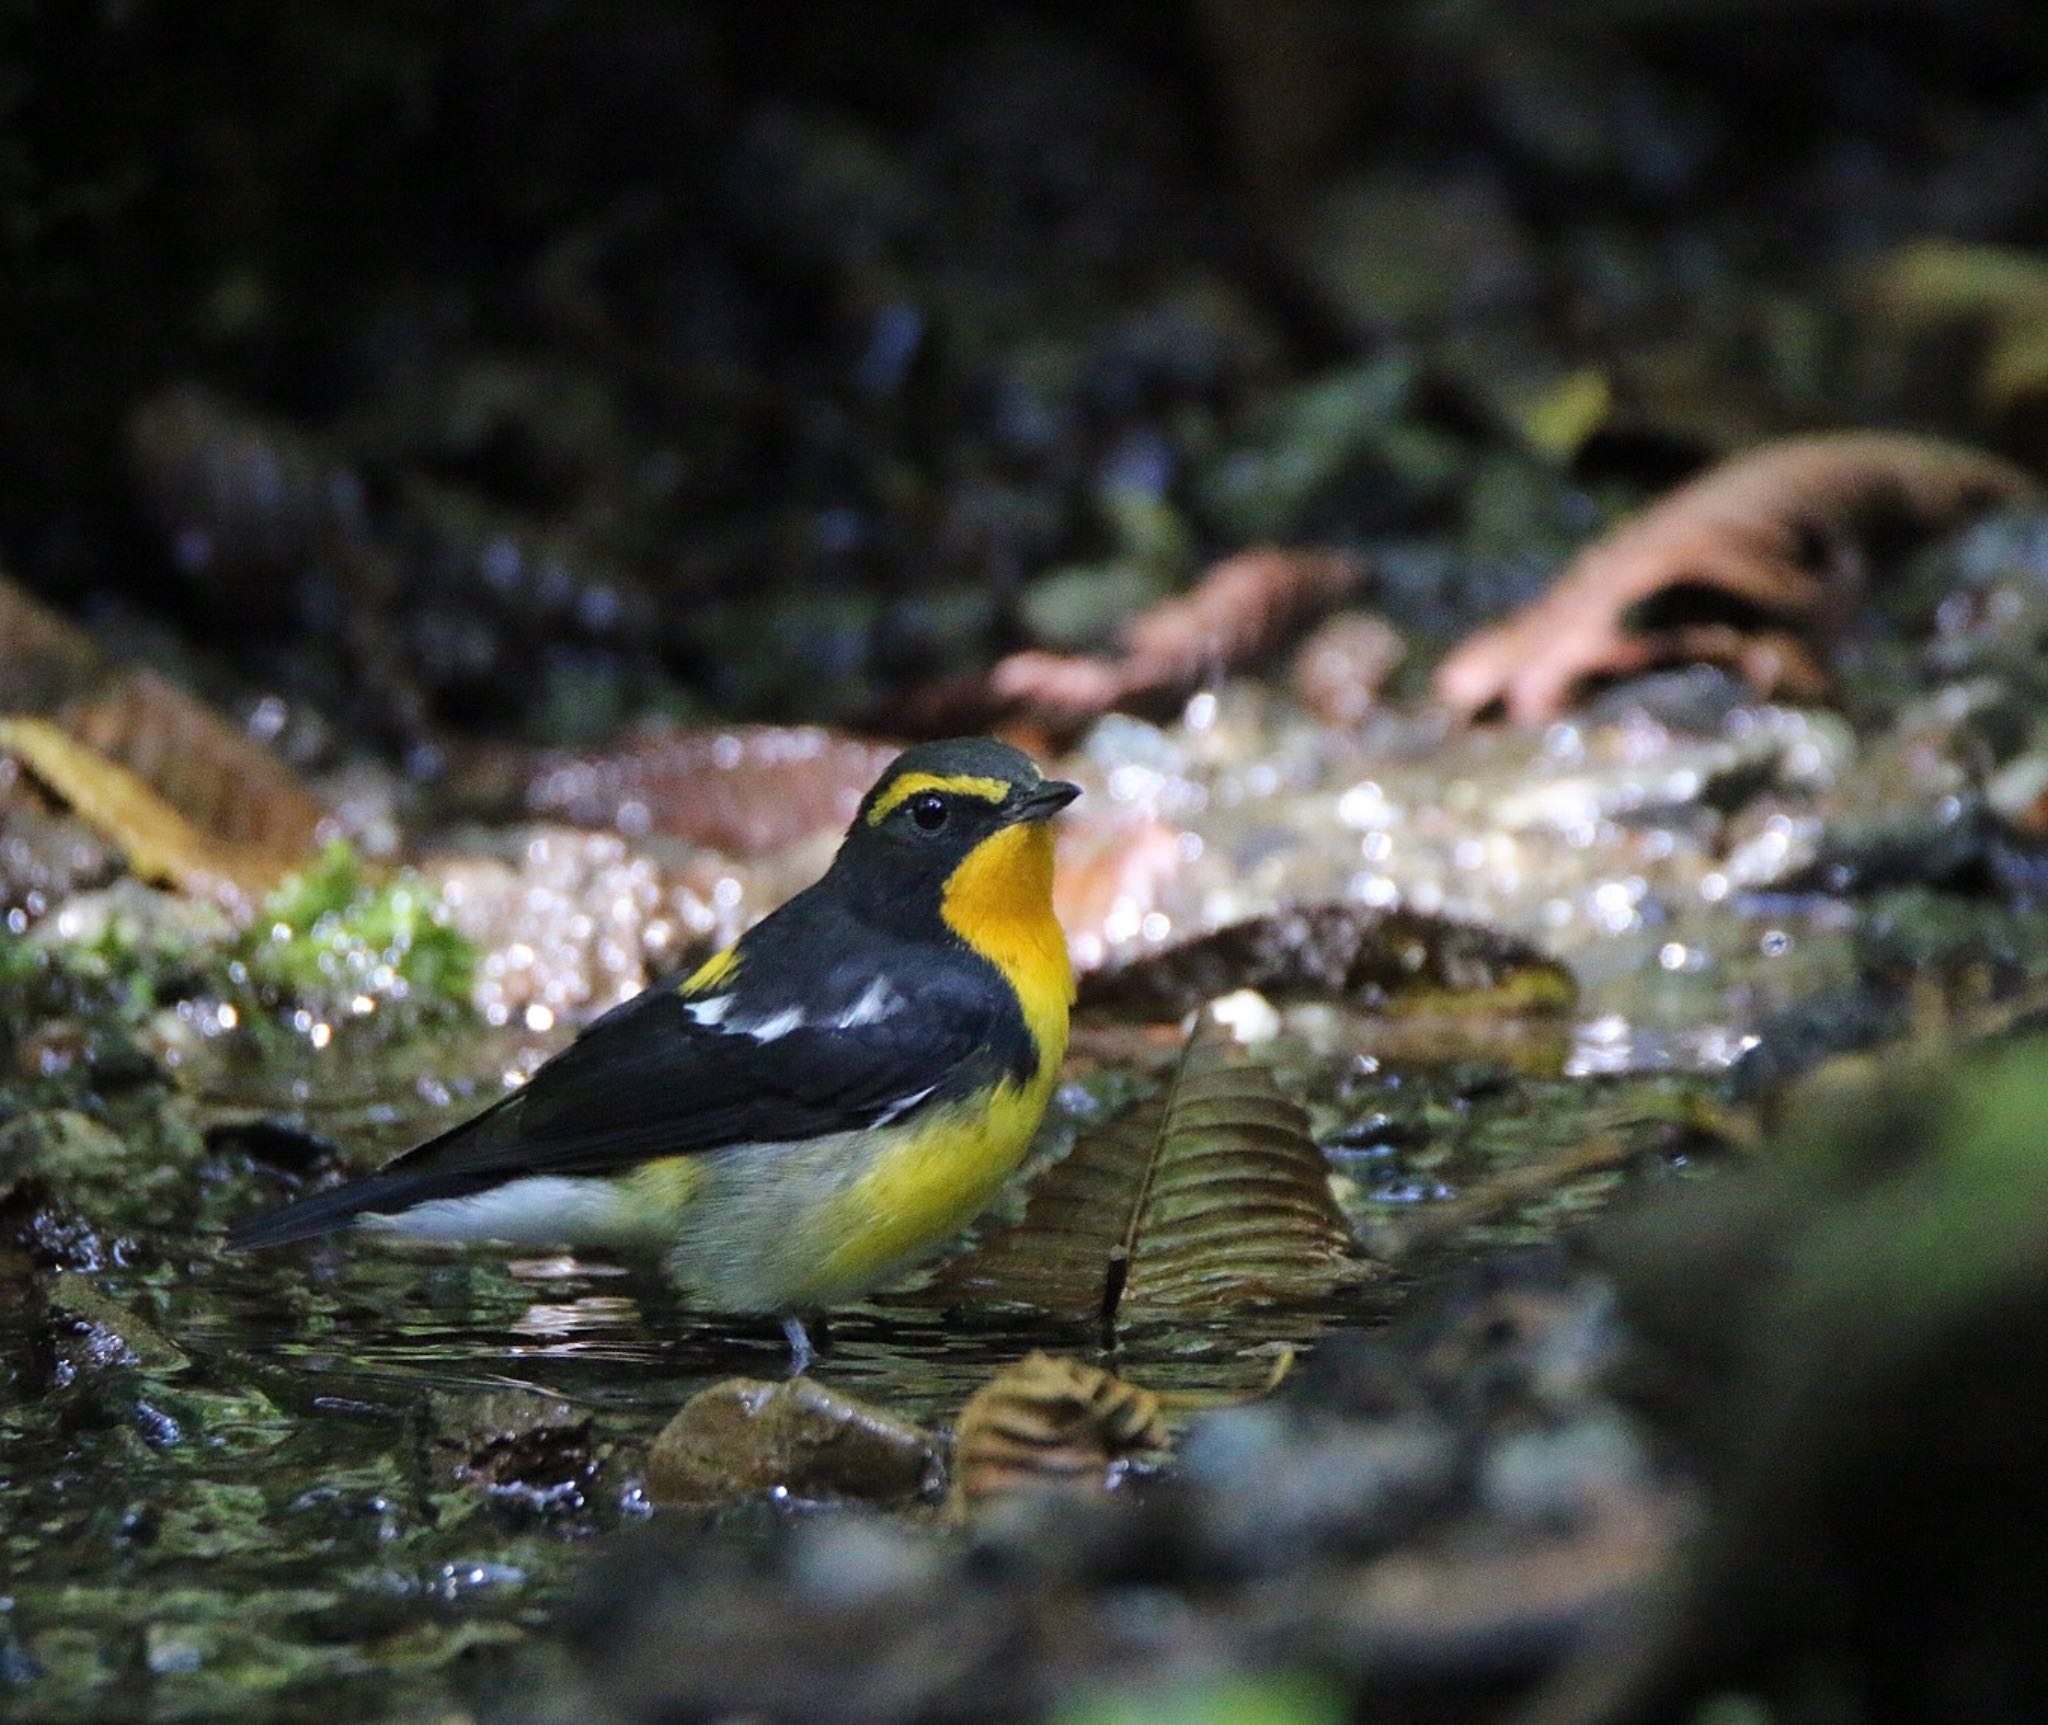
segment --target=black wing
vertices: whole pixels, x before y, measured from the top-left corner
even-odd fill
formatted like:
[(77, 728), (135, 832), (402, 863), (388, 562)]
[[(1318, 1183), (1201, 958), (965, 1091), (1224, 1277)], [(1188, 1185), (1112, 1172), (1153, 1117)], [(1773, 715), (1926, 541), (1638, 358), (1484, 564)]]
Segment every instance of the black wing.
[[(405, 1154), (377, 1174), (246, 1223), (229, 1235), (232, 1246), (266, 1246), (321, 1233), (365, 1212), (390, 1213), (430, 1199), (467, 1196), (522, 1175), (600, 1175), (658, 1157), (704, 1152), (739, 1143), (798, 1141), (870, 1125), (969, 1094), (1033, 1057), (1021, 1019), (993, 976), (971, 962), (938, 961), (895, 984), (904, 1006), (877, 1021), (843, 1027), (829, 1019), (767, 1035), (697, 1020), (674, 980), (662, 982), (596, 1021), (517, 1091), (483, 1113)], [(757, 994), (747, 1023), (769, 1019)]]

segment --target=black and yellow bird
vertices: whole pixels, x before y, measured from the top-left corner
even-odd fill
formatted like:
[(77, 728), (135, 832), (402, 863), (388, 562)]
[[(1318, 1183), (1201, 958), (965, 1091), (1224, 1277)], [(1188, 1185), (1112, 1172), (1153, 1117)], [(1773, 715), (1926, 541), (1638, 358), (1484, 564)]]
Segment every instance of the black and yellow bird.
[(598, 1019), (513, 1094), (371, 1175), (244, 1224), (229, 1237), (236, 1247), (274, 1246), (356, 1223), (409, 1238), (653, 1250), (684, 1294), (715, 1310), (782, 1316), (800, 1365), (810, 1352), (800, 1315), (846, 1302), (925, 1254), (971, 1221), (1020, 1162), (1045, 1108), (1066, 1044), (1073, 983), (1066, 945), (1053, 911), (1050, 819), (1079, 793), (1073, 785), (1045, 779), (1026, 755), (988, 738), (919, 745), (900, 756), (867, 794), (827, 874), (681, 980), (662, 980)]

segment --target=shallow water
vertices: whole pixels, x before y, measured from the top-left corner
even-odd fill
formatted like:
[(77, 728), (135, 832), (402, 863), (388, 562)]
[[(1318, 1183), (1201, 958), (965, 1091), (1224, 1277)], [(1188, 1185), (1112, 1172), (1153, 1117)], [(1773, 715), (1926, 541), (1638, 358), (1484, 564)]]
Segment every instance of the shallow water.
[[(568, 1033), (521, 1024), (396, 1038), (342, 1024), (324, 1036), (197, 1035), (179, 1042), (178, 1106), (219, 1135), (204, 1174), (202, 1221), (141, 1213), (105, 1268), (34, 1274), (0, 1312), (5, 1472), (0, 1481), (0, 1679), (9, 1717), (185, 1719), (233, 1708), (279, 1720), (438, 1716), (495, 1692), (512, 1657), (534, 1658), (593, 1538), (649, 1513), (640, 1484), (647, 1444), (691, 1394), (729, 1375), (779, 1377), (787, 1362), (779, 1326), (688, 1312), (654, 1276), (619, 1264), (531, 1254), (518, 1259), (336, 1239), (245, 1257), (221, 1255), (199, 1231), (291, 1195), (294, 1173), (335, 1156), (365, 1168), (472, 1111), (527, 1075)], [(1625, 1191), (1711, 1174), (1731, 1070), (1779, 1014), (1860, 987), (1859, 911), (1839, 898), (1747, 895), (1726, 876), (1729, 829), (1709, 843), (1686, 801), (1713, 774), (1743, 773), (1753, 739), (1780, 765), (1814, 740), (1786, 716), (1707, 741), (1638, 726), (1539, 738), (1483, 737), (1434, 756), (1412, 726), (1318, 755), (1308, 737), (1224, 702), (1205, 731), (1107, 727), (1094, 763), (1105, 783), (1200, 838), (1160, 887), (1160, 930), (1127, 915), (1130, 950), (1292, 897), (1395, 895), (1490, 918), (1567, 956), (1581, 993), (1565, 1016), (1366, 1016), (1327, 1004), (1288, 1008), (1262, 1051), (1330, 1157), (1336, 1191), (1368, 1249), (1393, 1260), (1363, 1284), (1305, 1308), (1239, 1308), (1127, 1323), (1111, 1365), (1152, 1389), (1245, 1393), (1328, 1328), (1382, 1324), (1414, 1289), (1493, 1251), (1555, 1242)], [(912, 1286), (835, 1316), (822, 1381), (941, 1428), (992, 1372), (1035, 1346), (1095, 1355), (1094, 1331), (999, 1313), (943, 1313)], [(1172, 1039), (1108, 1040), (1056, 1103), (1055, 1130), (1072, 1130), (1147, 1082)], [(145, 1164), (172, 1115), (161, 1102), (108, 1113)], [(509, 1427), (531, 1427), (525, 1473), (500, 1490), (485, 1462)], [(1644, 783), (1669, 791), (1669, 814), (1639, 806)], [(1249, 799), (1248, 758), (1277, 776)]]

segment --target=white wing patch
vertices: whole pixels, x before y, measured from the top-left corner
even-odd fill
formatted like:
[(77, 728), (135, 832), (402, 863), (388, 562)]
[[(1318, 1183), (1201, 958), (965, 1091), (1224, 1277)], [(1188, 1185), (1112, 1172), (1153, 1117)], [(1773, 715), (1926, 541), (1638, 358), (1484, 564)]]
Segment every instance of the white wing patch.
[(800, 1008), (791, 1007), (765, 1017), (749, 1018), (734, 1015), (735, 997), (730, 993), (685, 1000), (683, 1009), (687, 1016), (702, 1026), (720, 1028), (729, 1033), (743, 1034), (759, 1042), (773, 1041), (801, 1027), (806, 1019)]
[[(684, 1012), (700, 1025), (722, 1028), (730, 1033), (743, 1034), (760, 1043), (772, 1042), (812, 1022), (800, 1008), (792, 1006), (762, 1017), (734, 1016), (735, 997), (728, 993), (684, 1001)], [(850, 1030), (882, 1022), (898, 1013), (906, 1003), (885, 977), (875, 978), (852, 1005), (829, 1022), (834, 1029)]]
[(806, 1020), (800, 1009), (791, 1007), (764, 1019), (736, 1022), (734, 1028), (763, 1043), (778, 1039), (800, 1028)]
[(877, 977), (854, 1004), (835, 1021), (838, 1028), (851, 1029), (884, 1021), (900, 1010), (904, 1002), (885, 977)]

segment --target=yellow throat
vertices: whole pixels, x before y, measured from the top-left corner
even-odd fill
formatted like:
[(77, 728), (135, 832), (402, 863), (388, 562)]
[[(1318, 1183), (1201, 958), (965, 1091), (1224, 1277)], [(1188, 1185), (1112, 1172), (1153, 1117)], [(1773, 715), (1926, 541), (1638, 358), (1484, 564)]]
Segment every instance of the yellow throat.
[(1067, 945), (1052, 908), (1053, 840), (1049, 827), (1040, 821), (1003, 827), (970, 851), (946, 882), (941, 903), (942, 919), (974, 950), (997, 967), (1015, 989), (1040, 1061), (1039, 1079), (1047, 1082), (1064, 1054), (1074, 986)]

